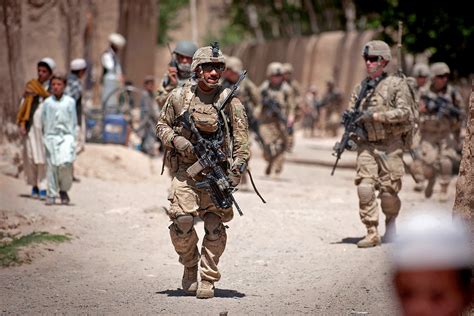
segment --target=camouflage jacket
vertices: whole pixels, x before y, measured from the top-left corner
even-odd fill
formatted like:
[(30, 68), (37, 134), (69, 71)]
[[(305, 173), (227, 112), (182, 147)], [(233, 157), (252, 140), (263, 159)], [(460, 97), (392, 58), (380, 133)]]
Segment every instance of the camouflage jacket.
[(177, 84), (172, 84), (171, 80), (169, 78), (168, 74), (164, 75), (159, 87), (157, 90), (156, 97), (155, 99), (160, 109), (161, 108), (163, 107), (170, 92), (175, 89), (175, 88), (184, 86), (189, 80), (190, 82), (190, 78), (181, 78), (178, 72), (178, 75), (177, 80), (178, 78)]
[[(197, 95), (199, 87), (195, 84), (188, 83), (173, 90), (168, 97), (162, 110), (156, 128), (157, 135), (165, 146), (170, 150), (174, 149), (173, 141), (174, 137), (179, 135), (189, 139), (192, 144), (196, 142), (194, 135), (181, 124), (179, 118), (185, 111), (194, 112), (210, 113), (216, 115), (217, 111), (215, 107), (216, 103), (221, 102), (230, 91), (221, 87), (217, 87), (213, 103), (203, 103)], [(229, 126), (229, 135), (224, 131), (227, 136), (223, 142), (222, 149), (228, 158), (247, 163), (250, 155), (249, 146), (247, 117), (243, 106), (239, 99), (233, 98), (226, 106), (223, 111), (226, 120)], [(193, 164), (197, 159), (195, 156), (191, 157), (186, 157), (182, 156), (179, 161), (185, 164)]]
[[(268, 80), (265, 80), (259, 88), (260, 95), (262, 98), (262, 102), (265, 94), (270, 98), (276, 101), (280, 106), (282, 115), (287, 118), (295, 116), (296, 104), (295, 99), (292, 88), (284, 81), (280, 86), (281, 87), (275, 88), (271, 87)], [(267, 123), (276, 122), (277, 120), (270, 112), (265, 110), (263, 103), (261, 103), (258, 108), (257, 111), (261, 123)]]
[(453, 130), (459, 128), (464, 116), (464, 102), (461, 95), (457, 89), (450, 85), (447, 86), (446, 89), (439, 91), (435, 91), (433, 85), (427, 85), (420, 89), (420, 101), (427, 107), (429, 102), (437, 102), (441, 101), (446, 103), (447, 107), (453, 107), (453, 110), (459, 112), (461, 115), (457, 115), (447, 112), (444, 114), (439, 113), (440, 109), (439, 108), (421, 112), (421, 133), (435, 133), (441, 138), (445, 137)]
[[(400, 136), (409, 129), (414, 127), (408, 125), (411, 111), (410, 101), (411, 93), (405, 81), (399, 77), (390, 75), (381, 80), (374, 89), (369, 89), (361, 102), (360, 109), (362, 111), (368, 110), (373, 113), (377, 113), (378, 116), (377, 121), (372, 120), (364, 122), (363, 126), (367, 134), (367, 141), (378, 141), (388, 139), (393, 139), (394, 136)], [(361, 88), (360, 84), (354, 88), (350, 101), (350, 107), (354, 106)]]
[[(237, 96), (244, 106), (246, 111), (246, 113), (249, 118), (254, 116), (254, 111), (258, 106), (260, 102), (260, 97), (258, 89), (256, 85), (249, 79), (245, 78), (242, 82), (237, 92)], [(233, 84), (226, 80), (224, 80), (222, 86), (225, 88), (232, 88)]]

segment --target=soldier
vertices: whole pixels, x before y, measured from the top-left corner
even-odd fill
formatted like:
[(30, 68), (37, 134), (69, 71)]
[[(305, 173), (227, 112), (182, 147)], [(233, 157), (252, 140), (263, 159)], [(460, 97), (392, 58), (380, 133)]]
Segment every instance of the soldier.
[(459, 137), (463, 114), (463, 110), (464, 106), (462, 98), (458, 91), (448, 84), (448, 80), (450, 72), (448, 65), (442, 62), (432, 64), (431, 69), (432, 80), (431, 84), (420, 91), (421, 136), (420, 153), (423, 164), (423, 172), (428, 181), (425, 191), (425, 196), (428, 198), (432, 196), (434, 186), (437, 176), (442, 190), (439, 199), (442, 203), (448, 199), (448, 188), (452, 175), (454, 162), (460, 158), (456, 150), (456, 141)]
[(263, 82), (259, 89), (262, 98), (261, 109), (256, 111), (259, 112), (260, 130), (265, 146), (268, 150), (264, 150), (264, 158), (268, 163), (265, 173), (267, 175), (271, 175), (273, 170), (275, 177), (279, 176), (282, 171), (284, 159), (284, 153), (288, 147), (288, 132), (293, 126), (295, 115), (295, 103), (291, 87), (284, 81), (282, 64), (277, 62), (271, 62), (267, 68), (267, 80)]
[(404, 79), (396, 76), (388, 76), (384, 69), (391, 60), (391, 54), (389, 46), (385, 42), (376, 40), (365, 44), (362, 53), (365, 63), (368, 76), (363, 82), (354, 89), (350, 102), (352, 107), (360, 98), (360, 109), (364, 112), (357, 122), (362, 128), (361, 133), (354, 135), (357, 145), (357, 173), (355, 181), (357, 188), (359, 200), (359, 212), (362, 222), (366, 225), (367, 235), (356, 244), (360, 249), (380, 245), (381, 241), (377, 228), (379, 215), (376, 190), (378, 190), (382, 210), (385, 215), (386, 235), (395, 232), (395, 221), (401, 207), (401, 202), (398, 195), (402, 185), (402, 178), (404, 174), (404, 165), (402, 160), (404, 144), (402, 136), (413, 128), (411, 121), (412, 113), (409, 87)]
[[(288, 63), (284, 63), (282, 66), (283, 70), (283, 76), (284, 80), (291, 88), (295, 104), (293, 105), (295, 106), (294, 121), (300, 120), (302, 113), (302, 90), (300, 85), (297, 80), (292, 78), (293, 72), (293, 68), (292, 64)], [(294, 146), (294, 139), (293, 124), (289, 128), (287, 150), (289, 152), (291, 152)]]
[[(255, 117), (255, 110), (260, 102), (258, 90), (257, 86), (247, 77), (241, 82), (241, 84), (239, 88), (238, 97), (244, 106), (248, 120), (249, 128), (258, 134), (258, 123)], [(241, 60), (236, 57), (233, 56), (226, 58), (226, 69), (223, 74), (224, 79), (222, 85), (225, 88), (231, 88), (238, 80), (240, 75), (243, 70), (243, 65)], [(243, 190), (248, 190), (248, 180), (246, 174), (244, 174), (241, 179), (240, 188)]]
[(428, 65), (422, 63), (418, 63), (414, 65), (413, 70), (413, 76), (416, 80), (415, 91), (418, 93), (422, 87), (424, 87), (428, 82), (429, 77), (430, 79), (430, 70)]
[[(196, 181), (202, 180), (203, 174), (199, 173), (194, 179), (185, 171), (198, 160), (193, 151), (193, 146), (196, 142), (196, 137), (182, 123), (181, 119), (187, 111), (200, 132), (208, 138), (221, 143), (222, 151), (227, 155), (225, 166), (233, 187), (237, 186), (249, 156), (247, 117), (243, 106), (239, 99), (235, 98), (228, 103), (222, 112), (218, 113), (215, 106), (216, 102), (221, 102), (230, 91), (220, 86), (219, 81), (225, 68), (225, 60), (220, 50), (215, 46), (200, 47), (194, 55), (191, 68), (196, 77), (196, 82), (190, 82), (172, 91), (163, 108), (157, 126), (157, 135), (170, 151), (166, 159), (168, 167), (172, 169), (173, 175), (169, 199), (171, 204), (168, 214), (173, 223), (169, 226), (171, 239), (180, 261), (184, 266), (182, 285), (185, 292), (196, 294), (196, 298), (210, 298), (214, 296), (214, 283), (220, 279), (221, 275), (217, 267), (220, 258), (224, 251), (227, 238), (224, 222), (230, 221), (233, 217), (232, 207), (221, 209), (214, 204), (209, 193), (196, 187)], [(192, 222), (197, 215), (204, 221), (205, 235), (200, 256), (197, 246), (198, 238)], [(198, 266), (199, 260), (201, 268), (201, 283), (197, 281)], [(224, 135), (222, 139), (213, 139), (220, 135)]]
[[(425, 186), (425, 179), (423, 169), (423, 163), (419, 156), (421, 136), (419, 130), (418, 130), (415, 137), (413, 146), (415, 155), (413, 157), (413, 161), (410, 166), (410, 170), (413, 176), (417, 182), (414, 187), (414, 191), (420, 192), (424, 190)], [(412, 75), (414, 76), (409, 78), (412, 82), (412, 86), (415, 93), (416, 100), (419, 104), (420, 98), (420, 93), (423, 87), (425, 87), (428, 82), (430, 75), (430, 70), (428, 65), (422, 63), (418, 63), (414, 65)]]
[(333, 80), (326, 81), (327, 90), (320, 103), (318, 108), (321, 108), (321, 123), (324, 133), (329, 133), (331, 137), (336, 137), (338, 133), (338, 128), (340, 127), (341, 115), (343, 111), (342, 96), (339, 90), (335, 86), (335, 84)]
[(192, 72), (191, 69), (191, 64), (193, 56), (197, 49), (197, 46), (193, 42), (186, 40), (178, 41), (176, 47), (173, 52), (173, 56), (168, 69), (168, 73), (164, 75), (160, 87), (158, 88), (156, 100), (161, 109), (165, 103), (167, 97), (171, 91), (177, 87), (183, 86), (191, 77)]

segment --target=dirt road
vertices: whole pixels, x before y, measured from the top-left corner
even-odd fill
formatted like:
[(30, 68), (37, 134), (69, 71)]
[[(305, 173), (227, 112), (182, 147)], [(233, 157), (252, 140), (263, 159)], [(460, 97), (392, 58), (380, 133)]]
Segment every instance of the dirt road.
[[(338, 169), (335, 177), (330, 177), (330, 168), (291, 163), (286, 165), (282, 178), (277, 181), (263, 177), (264, 163), (256, 154), (251, 166), (260, 190), (269, 203), (263, 205), (253, 193), (239, 192), (235, 194), (245, 215), (236, 217), (229, 224), (227, 248), (221, 260), (222, 280), (217, 283), (216, 298), (207, 301), (186, 296), (179, 290), (182, 270), (168, 236), (168, 220), (162, 209), (167, 203), (168, 176), (158, 176), (161, 160), (147, 162), (148, 166), (135, 166), (137, 178), (133, 179), (133, 169), (126, 171), (127, 166), (106, 169), (107, 177), (82, 168), (82, 182), (74, 185), (71, 193), (72, 205), (47, 207), (38, 201), (19, 196), (28, 192), (23, 181), (0, 175), (0, 199), (2, 209), (48, 219), (47, 231), (65, 230), (73, 235), (73, 241), (52, 247), (54, 251), (45, 252), (30, 264), (0, 270), (0, 314), (189, 314), (216, 315), (225, 311), (230, 315), (253, 314), (297, 314), (348, 315), (352, 314), (395, 315), (398, 308), (391, 295), (388, 252), (391, 244), (361, 251), (354, 244), (364, 235), (364, 229), (359, 220), (356, 191), (353, 182), (354, 170)], [(407, 175), (401, 195), (403, 203), (401, 221), (416, 209), (431, 207), (450, 209), (453, 202), (454, 180), (450, 189), (451, 199), (448, 203), (427, 202), (412, 191), (413, 181)], [(327, 142), (300, 140), (292, 157), (330, 159)], [(91, 146), (78, 163), (101, 158), (101, 149)], [(201, 222), (196, 224), (199, 237), (203, 237), (203, 226)], [(150, 168), (150, 173), (144, 177), (140, 168)], [(125, 159), (122, 154), (115, 156), (116, 163)], [(128, 175), (121, 180), (120, 173)]]

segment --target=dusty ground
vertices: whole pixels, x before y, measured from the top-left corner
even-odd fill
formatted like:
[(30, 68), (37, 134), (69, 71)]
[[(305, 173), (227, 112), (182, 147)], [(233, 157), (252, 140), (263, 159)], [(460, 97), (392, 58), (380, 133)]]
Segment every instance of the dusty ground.
[[(365, 250), (356, 249), (355, 242), (364, 235), (364, 229), (359, 221), (356, 191), (353, 182), (354, 170), (340, 168), (332, 178), (329, 168), (306, 164), (287, 163), (281, 180), (271, 180), (263, 177), (264, 162), (255, 153), (252, 168), (260, 191), (269, 202), (264, 206), (253, 193), (237, 192), (236, 197), (245, 215), (229, 222), (228, 245), (220, 264), (223, 277), (217, 285), (216, 298), (204, 301), (183, 295), (179, 289), (182, 270), (169, 240), (168, 229), (169, 222), (162, 209), (167, 204), (166, 197), (169, 180), (167, 176), (159, 176), (161, 159), (151, 161), (140, 154), (111, 146), (89, 145), (77, 164), (77, 172), (82, 175), (80, 183), (74, 184), (71, 194), (72, 205), (47, 207), (38, 201), (21, 196), (29, 191), (22, 180), (0, 175), (0, 198), (2, 209), (29, 217), (48, 218), (44, 228), (53, 231), (59, 229), (71, 233), (74, 238), (71, 242), (53, 246), (55, 250), (38, 257), (30, 264), (0, 270), (0, 314), (202, 314), (215, 315), (227, 311), (229, 315), (246, 314), (301, 314), (346, 315), (354, 314), (393, 315), (397, 313), (397, 306), (391, 295), (388, 252), (391, 244)], [(406, 176), (401, 196), (403, 203), (401, 221), (416, 209), (429, 207), (451, 209), (454, 196), (454, 180), (450, 189), (451, 200), (444, 204), (424, 200), (421, 195), (413, 193), (411, 177)], [(291, 160), (311, 159), (333, 162), (329, 149), (334, 140), (323, 141), (299, 139)], [(341, 163), (350, 166), (354, 156), (348, 153)], [(197, 230), (202, 240), (203, 230), (202, 223), (197, 223)], [(102, 167), (97, 171), (93, 163)]]

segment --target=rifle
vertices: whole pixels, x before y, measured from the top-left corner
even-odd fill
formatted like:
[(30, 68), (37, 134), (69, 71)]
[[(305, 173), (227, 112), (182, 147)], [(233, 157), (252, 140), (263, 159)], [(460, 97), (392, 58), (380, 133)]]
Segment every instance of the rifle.
[(358, 96), (353, 109), (347, 111), (343, 113), (342, 119), (342, 123), (345, 129), (343, 134), (341, 140), (334, 145), (334, 151), (332, 155), (336, 157), (336, 160), (334, 164), (331, 172), (331, 176), (334, 175), (335, 170), (343, 152), (347, 149), (354, 150), (356, 146), (355, 142), (350, 138), (354, 133), (362, 138), (365, 138), (365, 133), (359, 125), (358, 120), (361, 116), (363, 112), (359, 109), (362, 100), (365, 96), (369, 88), (373, 89), (384, 76), (380, 76), (380, 77), (374, 80), (365, 79), (362, 83), (361, 89)]
[(447, 99), (445, 97), (439, 96), (435, 99), (430, 97), (424, 94), (421, 98), (425, 104), (428, 111), (432, 113), (436, 113), (439, 120), (444, 116), (454, 117), (460, 119), (463, 115), (463, 111), (455, 106)]
[[(167, 45), (171, 58), (171, 59), (169, 63), (169, 67), (173, 67), (177, 69), (178, 69), (178, 63), (175, 57), (174, 56), (170, 46), (168, 42)], [(165, 78), (164, 83), (163, 81), (164, 86), (168, 86), (170, 84), (170, 80), (169, 76), (165, 76)]]
[[(186, 172), (190, 177), (194, 177), (204, 170), (208, 170), (204, 175), (204, 180), (196, 182), (196, 188), (203, 189), (209, 193), (214, 204), (220, 208), (228, 208), (234, 205), (241, 216), (243, 215), (242, 211), (233, 196), (234, 189), (231, 185), (230, 180), (224, 171), (221, 165), (226, 162), (226, 155), (221, 151), (221, 146), (224, 140), (224, 136), (221, 127), (219, 132), (212, 137), (204, 138), (196, 127), (187, 110), (181, 117), (184, 126), (192, 132), (198, 141), (193, 145), (193, 149), (198, 159), (195, 163), (188, 168)], [(226, 105), (235, 95), (240, 83), (245, 77), (247, 72), (243, 71), (237, 82), (232, 88), (230, 92), (221, 103), (216, 106), (219, 114), (223, 110)], [(241, 172), (245, 172), (245, 164), (242, 168)]]
[(266, 91), (262, 91), (262, 104), (265, 111), (271, 116), (275, 116), (278, 120), (286, 125), (287, 123), (287, 118), (283, 116), (282, 112), (281, 111), (281, 107), (279, 103), (275, 100), (270, 97)]
[[(278, 101), (271, 98), (266, 91), (262, 91), (262, 102), (263, 110), (271, 116), (273, 116), (287, 128), (288, 135), (293, 135), (293, 127), (287, 127), (288, 122), (287, 118), (283, 115), (281, 110), (281, 106)], [(266, 144), (263, 149), (268, 153), (270, 157), (274, 157), (285, 150), (286, 146), (286, 138), (285, 141), (285, 145), (283, 146), (272, 155), (270, 147)], [(263, 144), (263, 139), (262, 142)]]

